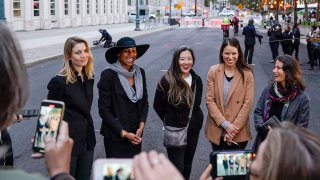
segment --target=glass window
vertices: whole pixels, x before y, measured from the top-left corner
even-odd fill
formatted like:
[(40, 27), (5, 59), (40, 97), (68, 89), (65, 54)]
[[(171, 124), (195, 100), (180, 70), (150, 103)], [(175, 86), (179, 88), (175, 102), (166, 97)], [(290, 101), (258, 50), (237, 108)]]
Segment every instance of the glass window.
[(39, 16), (40, 14), (39, 4), (39, 0), (33, 0), (33, 8), (34, 16)]
[(111, 0), (110, 3), (110, 12), (113, 13), (113, 0)]
[(79, 16), (80, 12), (80, 2), (79, 1), (81, 0), (77, 0), (76, 3), (76, 14), (78, 14)]
[(99, 2), (100, 1), (96, 0), (96, 14), (99, 14)]
[(50, 15), (54, 16), (55, 14), (55, 0), (50, 0)]
[(69, 4), (68, 0), (65, 0), (64, 5), (64, 11), (65, 15), (69, 15)]
[(107, 10), (107, 0), (104, 0), (104, 14), (106, 14)]
[(128, 5), (131, 6), (131, 0), (128, 0)]
[(21, 15), (21, 1), (19, 0), (13, 0), (13, 13), (14, 17), (20, 17)]
[(90, 0), (87, 0), (86, 2), (87, 14), (90, 14)]

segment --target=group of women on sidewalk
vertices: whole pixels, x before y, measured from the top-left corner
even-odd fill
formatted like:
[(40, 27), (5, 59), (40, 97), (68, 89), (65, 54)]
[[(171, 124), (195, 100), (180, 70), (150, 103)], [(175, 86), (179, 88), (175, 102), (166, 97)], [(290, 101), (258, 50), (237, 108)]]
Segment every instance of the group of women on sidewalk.
[[(148, 44), (137, 45), (132, 38), (124, 37), (117, 42), (116, 46), (107, 50), (105, 57), (109, 64), (102, 73), (98, 83), (99, 97), (98, 104), (100, 116), (102, 120), (100, 133), (104, 136), (105, 153), (107, 158), (131, 158), (141, 152), (142, 137), (149, 107), (145, 71), (134, 63), (150, 48)], [(208, 113), (205, 129), (205, 134), (212, 146), (212, 150), (237, 149), (244, 149), (251, 138), (249, 115), (252, 109), (254, 96), (254, 77), (252, 69), (246, 63), (238, 40), (234, 38), (225, 38), (222, 44), (219, 55), (220, 63), (210, 67), (207, 78), (205, 97)], [(60, 100), (65, 102), (66, 108), (64, 119), (69, 123), (70, 136), (74, 141), (71, 164), (71, 174), (77, 179), (90, 179), (94, 148), (96, 143), (92, 118), (90, 113), (93, 96), (93, 84), (94, 80), (93, 57), (87, 42), (79, 37), (71, 37), (66, 41), (64, 51), (64, 64), (62, 69), (48, 84), (48, 99)], [(192, 68), (196, 61), (195, 55), (192, 49), (186, 46), (181, 46), (175, 50), (170, 67), (160, 80), (157, 86), (153, 106), (160, 119), (167, 125), (178, 127), (188, 127), (187, 136), (187, 145), (183, 147), (167, 147), (168, 157), (183, 175), (185, 179), (189, 179), (192, 167), (192, 163), (204, 117), (200, 107), (202, 99), (203, 87), (202, 80)], [(285, 55), (277, 57), (271, 82), (262, 93), (254, 113), (254, 121), (257, 129), (274, 114), (282, 121), (291, 121), (300, 126), (307, 127), (309, 119), (309, 98), (304, 92), (305, 87), (302, 81), (300, 66), (293, 57)], [(188, 117), (190, 109), (192, 115), (189, 122)]]

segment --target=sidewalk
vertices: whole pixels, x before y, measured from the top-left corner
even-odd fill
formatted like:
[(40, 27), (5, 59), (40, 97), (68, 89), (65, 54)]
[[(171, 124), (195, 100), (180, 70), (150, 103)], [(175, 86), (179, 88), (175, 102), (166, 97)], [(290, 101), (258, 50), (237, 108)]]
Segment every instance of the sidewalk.
[(172, 26), (168, 26), (167, 24), (163, 24), (160, 26), (148, 29), (143, 28), (143, 24), (140, 25), (142, 31), (134, 31), (135, 27), (135, 23), (126, 23), (122, 24), (118, 24), (102, 25), (70, 28), (45, 30), (27, 31), (15, 32), (22, 49), (25, 60), (26, 66), (31, 66), (40, 62), (53, 59), (57, 57), (62, 57), (63, 53), (64, 44), (67, 38), (74, 36), (78, 36), (83, 38), (87, 40), (91, 48), (97, 48), (101, 46), (95, 46), (92, 44), (93, 40), (99, 40), (101, 36), (98, 30), (101, 28), (107, 30), (110, 34), (115, 42), (122, 37), (126, 36), (133, 37), (161, 31), (172, 28)]

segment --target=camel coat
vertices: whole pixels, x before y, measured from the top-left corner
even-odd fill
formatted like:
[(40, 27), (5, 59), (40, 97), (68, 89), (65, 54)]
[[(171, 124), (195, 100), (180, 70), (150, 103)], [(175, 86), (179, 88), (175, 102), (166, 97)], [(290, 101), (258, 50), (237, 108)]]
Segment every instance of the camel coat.
[(206, 94), (205, 96), (208, 113), (205, 129), (205, 134), (208, 139), (213, 143), (219, 145), (222, 132), (223, 128), (219, 126), (225, 119), (234, 125), (239, 128), (239, 133), (232, 139), (236, 142), (242, 142), (250, 140), (252, 137), (250, 130), (249, 115), (252, 108), (254, 96), (254, 82), (253, 73), (248, 70), (244, 70), (244, 82), (239, 70), (236, 70), (229, 89), (228, 91), (227, 102), (225, 106), (224, 101), (223, 93), (224, 85), (224, 64), (216, 64), (218, 65), (211, 66), (208, 73), (207, 81)]

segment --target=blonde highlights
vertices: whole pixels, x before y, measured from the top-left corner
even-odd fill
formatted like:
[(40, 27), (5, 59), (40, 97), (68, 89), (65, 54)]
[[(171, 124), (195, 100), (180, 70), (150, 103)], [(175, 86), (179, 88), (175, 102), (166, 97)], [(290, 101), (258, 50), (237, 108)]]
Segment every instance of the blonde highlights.
[(64, 62), (62, 70), (57, 74), (61, 76), (66, 76), (66, 83), (75, 83), (77, 79), (76, 77), (75, 70), (75, 69), (70, 59), (70, 58), (72, 55), (72, 50), (76, 44), (83, 43), (85, 44), (88, 55), (89, 55), (87, 64), (84, 68), (85, 75), (86, 75), (88, 79), (93, 79), (94, 77), (93, 57), (91, 50), (87, 41), (79, 37), (71, 37), (67, 39), (64, 46)]

